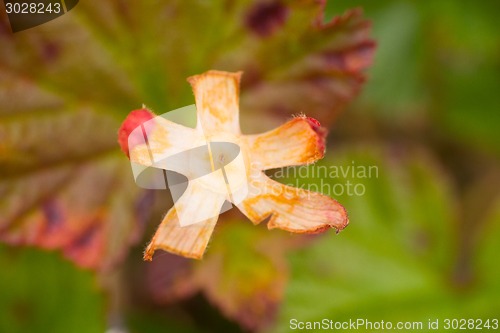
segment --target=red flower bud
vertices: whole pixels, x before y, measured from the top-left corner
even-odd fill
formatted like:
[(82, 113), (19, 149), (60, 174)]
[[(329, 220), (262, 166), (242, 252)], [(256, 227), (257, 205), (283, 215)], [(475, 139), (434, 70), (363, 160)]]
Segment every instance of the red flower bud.
[[(137, 110), (131, 111), (122, 124), (119, 129), (118, 134), (118, 141), (123, 152), (129, 157), (129, 137), (131, 132), (136, 128), (147, 121), (153, 119), (155, 116), (155, 114), (146, 108), (142, 108)], [(144, 142), (144, 138), (141, 130), (141, 137), (132, 138), (131, 142), (135, 142), (138, 144)]]

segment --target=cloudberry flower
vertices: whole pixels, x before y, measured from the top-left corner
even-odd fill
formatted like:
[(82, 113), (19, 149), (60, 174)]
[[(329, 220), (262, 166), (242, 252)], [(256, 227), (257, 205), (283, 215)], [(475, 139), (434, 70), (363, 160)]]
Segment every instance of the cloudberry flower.
[[(168, 168), (183, 174), (191, 172), (189, 164), (211, 165), (211, 177), (191, 177), (186, 189), (166, 215), (146, 249), (144, 256), (145, 260), (151, 260), (156, 249), (161, 249), (187, 257), (200, 259), (205, 251), (223, 205), (227, 201), (232, 203), (256, 225), (270, 217), (267, 225), (269, 229), (277, 228), (296, 233), (317, 233), (332, 228), (341, 230), (348, 225), (348, 217), (344, 208), (335, 200), (326, 195), (284, 185), (269, 178), (263, 171), (270, 169), (313, 163), (324, 156), (326, 131), (316, 119), (298, 115), (281, 126), (265, 133), (253, 135), (241, 134), (239, 123), (239, 86), (241, 74), (216, 71), (208, 72), (188, 78), (195, 96), (197, 112), (197, 128), (189, 128), (162, 118), (154, 126), (147, 129), (148, 144), (135, 144), (130, 148), (123, 142), (124, 138), (120, 135), (120, 144), (133, 163), (150, 166), (168, 156), (173, 156), (205, 145), (209, 147), (205, 155), (190, 156), (182, 163), (174, 163)], [(138, 125), (137, 119), (149, 120), (149, 112), (144, 110), (131, 112), (120, 129), (130, 133), (130, 128)], [(220, 142), (231, 143), (239, 147), (241, 159), (232, 161), (231, 153), (215, 145)], [(180, 218), (190, 220), (195, 224), (181, 225)]]

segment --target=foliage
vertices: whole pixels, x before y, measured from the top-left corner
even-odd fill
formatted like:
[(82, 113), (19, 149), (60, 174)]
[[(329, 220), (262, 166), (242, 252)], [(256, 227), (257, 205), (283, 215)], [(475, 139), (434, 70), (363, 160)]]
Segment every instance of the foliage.
[[(12, 35), (3, 16), (0, 23), (0, 238), (5, 244), (0, 249), (0, 331), (103, 332), (118, 292), (122, 303), (117, 307), (132, 332), (213, 332), (245, 330), (287, 332), (290, 318), (305, 320), (365, 318), (390, 321), (454, 318), (498, 318), (500, 291), (497, 258), (500, 235), (499, 98), (498, 94), (500, 61), (495, 3), (384, 1), (329, 1), (326, 5), (327, 20), (321, 21), (321, 8), (313, 1), (274, 2), (273, 6), (251, 1), (214, 1), (128, 2), (117, 0), (98, 3), (81, 2), (68, 14), (50, 23)], [(164, 193), (139, 191), (134, 184), (127, 159), (119, 151), (115, 134), (124, 115), (145, 103), (159, 114), (194, 102), (185, 78), (209, 69), (244, 70), (241, 105), (243, 132), (267, 130), (299, 111), (316, 117), (331, 130), (327, 154), (320, 166), (377, 165), (379, 177), (314, 177), (279, 180), (307, 185), (344, 184), (348, 180), (365, 186), (365, 194), (334, 196), (349, 210), (351, 224), (342, 234), (301, 237), (255, 227), (235, 212), (225, 213), (204, 261), (194, 262), (164, 254), (147, 264), (140, 261), (143, 248), (170, 202)], [(91, 272), (77, 268), (54, 252), (13, 247), (20, 244), (60, 250), (67, 259), (98, 272), (102, 282), (118, 266), (125, 288), (116, 290), (103, 283), (105, 292), (97, 290)], [(340, 113), (359, 90), (375, 46), (369, 36), (369, 25), (358, 10), (345, 11), (358, 3), (373, 23), (377, 52), (363, 93), (345, 113)], [(345, 12), (330, 22), (330, 16)]]

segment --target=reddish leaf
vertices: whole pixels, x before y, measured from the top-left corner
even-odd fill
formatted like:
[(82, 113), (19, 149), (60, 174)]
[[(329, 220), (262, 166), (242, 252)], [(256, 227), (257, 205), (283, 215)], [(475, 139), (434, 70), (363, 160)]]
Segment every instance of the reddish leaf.
[[(341, 110), (358, 92), (365, 79), (363, 71), (371, 65), (375, 44), (370, 38), (370, 23), (362, 17), (361, 9), (351, 10), (327, 23), (323, 23), (323, 7), (311, 1), (304, 2), (291, 2), (285, 5), (276, 1), (271, 14), (257, 5), (249, 10), (251, 18), (255, 16), (257, 10), (262, 10), (261, 22), (253, 18), (250, 30), (258, 29), (262, 38), (249, 36), (235, 49), (222, 56), (215, 66), (228, 70), (243, 70), (242, 109), (254, 118), (257, 113), (260, 124), (264, 123), (261, 118), (269, 118), (270, 114), (286, 116), (303, 112), (318, 119), (326, 126), (330, 125)], [(246, 118), (243, 112), (242, 118), (257, 127), (264, 126)], [(274, 12), (278, 23), (267, 23)], [(263, 27), (255, 28), (256, 22), (260, 22)], [(272, 38), (267, 38), (271, 33), (266, 30), (273, 31)], [(285, 16), (286, 12), (286, 22), (282, 22)], [(280, 28), (280, 32), (273, 32)]]
[(276, 1), (267, 6), (246, 2), (132, 2), (110, 1), (97, 6), (82, 2), (68, 15), (32, 29), (12, 35), (3, 12), (0, 17), (0, 178), (0, 240), (12, 244), (32, 245), (61, 250), (70, 258), (83, 266), (97, 268), (107, 267), (125, 253), (126, 247), (140, 235), (141, 223), (149, 211), (146, 204), (153, 199), (135, 187), (127, 159), (119, 153), (116, 138), (120, 120), (144, 102), (159, 114), (183, 105), (192, 104), (193, 99), (185, 78), (212, 68), (245, 71), (242, 92), (242, 125), (251, 131), (274, 126), (268, 122), (283, 123), (283, 118), (302, 111), (318, 119), (326, 126), (345, 103), (354, 96), (364, 78), (361, 72), (371, 61), (374, 43), (368, 39), (369, 25), (356, 9), (327, 24), (321, 23), (323, 7), (315, 1)]

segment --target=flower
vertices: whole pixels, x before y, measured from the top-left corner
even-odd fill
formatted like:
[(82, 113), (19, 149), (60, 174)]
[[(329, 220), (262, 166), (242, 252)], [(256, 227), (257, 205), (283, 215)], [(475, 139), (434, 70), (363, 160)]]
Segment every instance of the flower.
[[(231, 73), (214, 70), (188, 78), (195, 96), (197, 112), (197, 128), (189, 128), (159, 117), (152, 126), (142, 126), (147, 139), (146, 143), (140, 144), (137, 138), (130, 137), (128, 141), (124, 140), (124, 131), (130, 134), (130, 121), (137, 125), (137, 119), (149, 119), (144, 109), (132, 112), (127, 118), (120, 129), (120, 144), (133, 163), (149, 166), (170, 156), (188, 156), (169, 165), (169, 169), (184, 174), (189, 180), (186, 189), (165, 216), (144, 253), (144, 260), (151, 260), (155, 250), (160, 249), (191, 258), (202, 258), (224, 203), (228, 201), (232, 203), (256, 225), (268, 218), (268, 229), (277, 228), (296, 233), (318, 233), (331, 228), (341, 230), (348, 225), (348, 217), (344, 207), (335, 200), (325, 195), (284, 185), (267, 177), (264, 170), (313, 163), (324, 156), (326, 131), (317, 120), (303, 116), (297, 116), (276, 129), (261, 134), (245, 135), (241, 133), (239, 123), (239, 87), (241, 72)], [(181, 152), (194, 151), (199, 147), (208, 147), (204, 150), (197, 150), (196, 155)], [(210, 170), (205, 172), (199, 171), (208, 165)]]

